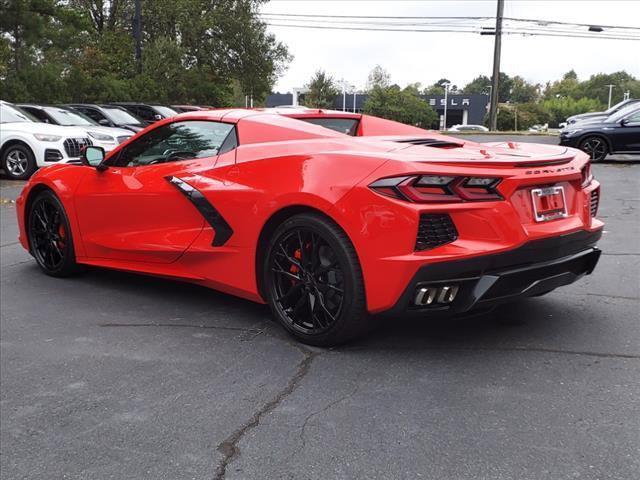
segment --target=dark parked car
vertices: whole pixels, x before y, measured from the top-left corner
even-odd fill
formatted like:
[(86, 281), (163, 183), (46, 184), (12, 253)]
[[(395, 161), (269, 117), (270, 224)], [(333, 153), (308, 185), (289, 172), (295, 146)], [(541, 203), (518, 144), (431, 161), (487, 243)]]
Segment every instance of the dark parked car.
[(192, 105), (170, 105), (169, 107), (179, 113), (183, 113), (187, 112), (198, 111), (206, 110), (209, 108), (205, 107)]
[(619, 153), (640, 153), (640, 104), (635, 104), (620, 111), (604, 119), (589, 121), (584, 121), (568, 126), (560, 132), (560, 144), (578, 148), (589, 154), (594, 162), (603, 160), (608, 154)]
[(121, 102), (112, 104), (125, 109), (143, 120), (148, 125), (152, 124), (159, 120), (172, 117), (178, 114), (178, 112), (169, 107), (161, 105), (150, 105), (141, 103), (127, 102)]
[(141, 120), (126, 110), (117, 106), (111, 105), (83, 104), (70, 104), (65, 106), (81, 113), (92, 119), (102, 126), (123, 128), (135, 132), (142, 130), (147, 125)]
[(619, 111), (628, 107), (635, 104), (640, 104), (640, 99), (628, 99), (620, 102), (612, 106), (604, 112), (592, 112), (575, 115), (570, 117), (565, 121), (568, 126), (577, 122), (588, 121), (598, 119), (603, 119), (618, 112)]

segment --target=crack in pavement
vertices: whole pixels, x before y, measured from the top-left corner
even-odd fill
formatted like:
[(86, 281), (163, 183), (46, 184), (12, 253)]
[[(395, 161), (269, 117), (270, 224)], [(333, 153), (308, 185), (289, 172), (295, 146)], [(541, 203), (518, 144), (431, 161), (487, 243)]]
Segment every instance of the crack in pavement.
[(301, 441), (301, 446), (289, 455), (288, 459), (292, 458), (305, 448), (306, 448), (306, 428), (310, 419), (316, 416), (326, 412), (331, 408), (336, 405), (352, 397), (357, 393), (360, 388), (360, 384), (357, 384), (353, 391), (329, 403), (323, 408), (317, 411), (313, 412), (306, 417), (301, 427), (299, 437)]
[[(567, 350), (538, 347), (492, 347), (448, 347), (429, 347), (422, 350), (441, 351), (456, 351), (489, 352), (493, 351), (498, 352), (523, 352), (550, 353), (607, 358), (632, 359), (640, 359), (640, 354), (633, 354), (613, 353)], [(383, 346), (379, 348), (374, 347), (370, 348), (362, 347), (346, 347), (332, 351), (339, 352), (364, 351), (393, 351), (397, 349), (392, 346)], [(401, 348), (407, 350), (406, 346)]]
[(322, 353), (309, 350), (299, 345), (293, 344), (289, 344), (298, 349), (303, 355), (303, 359), (299, 362), (295, 372), (288, 382), (285, 388), (280, 391), (274, 398), (262, 406), (249, 420), (236, 430), (217, 446), (217, 450), (223, 454), (223, 456), (218, 465), (214, 476), (214, 480), (223, 480), (226, 474), (227, 468), (232, 461), (240, 454), (238, 444), (247, 433), (249, 431), (258, 426), (263, 416), (271, 412), (286, 398), (294, 392), (305, 377), (309, 371), (314, 359)]

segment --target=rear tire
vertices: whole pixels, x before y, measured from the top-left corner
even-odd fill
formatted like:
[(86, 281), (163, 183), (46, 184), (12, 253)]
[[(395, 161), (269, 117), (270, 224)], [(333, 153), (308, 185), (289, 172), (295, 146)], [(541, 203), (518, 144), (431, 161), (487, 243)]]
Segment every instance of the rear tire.
[(25, 180), (31, 177), (36, 170), (37, 166), (34, 155), (30, 148), (21, 144), (13, 144), (6, 148), (2, 155), (1, 162), (2, 167), (6, 175), (10, 178), (16, 180)]
[(354, 247), (342, 229), (332, 221), (318, 214), (306, 213), (292, 216), (276, 229), (269, 242), (263, 268), (263, 284), (266, 298), (276, 319), (295, 338), (306, 344), (325, 347), (339, 345), (361, 335), (370, 329), (372, 322), (366, 308), (365, 292), (361, 269)]
[(589, 155), (592, 162), (599, 162), (605, 159), (609, 152), (608, 144), (604, 138), (599, 136), (588, 136), (580, 141), (579, 145), (579, 149), (583, 151)]
[(45, 274), (56, 277), (65, 277), (78, 272), (79, 267), (76, 262), (72, 236), (68, 218), (62, 204), (55, 194), (49, 190), (44, 190), (37, 195), (30, 204), (27, 226), (30, 251)]

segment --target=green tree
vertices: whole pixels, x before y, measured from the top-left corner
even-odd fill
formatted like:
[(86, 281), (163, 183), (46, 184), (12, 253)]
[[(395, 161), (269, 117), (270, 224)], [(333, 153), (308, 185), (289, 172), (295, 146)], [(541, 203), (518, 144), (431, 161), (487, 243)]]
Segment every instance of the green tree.
[(306, 85), (309, 90), (304, 96), (303, 104), (309, 107), (326, 109), (333, 108), (335, 98), (339, 93), (333, 78), (322, 70), (318, 70)]
[[(412, 125), (424, 128), (432, 128), (437, 122), (438, 118), (437, 114), (419, 95), (418, 84), (412, 84), (403, 89), (396, 85), (385, 85), (388, 81), (388, 77), (382, 76), (385, 81), (377, 82), (369, 82), (374, 86), (369, 90), (367, 100), (364, 106), (364, 112), (368, 114), (374, 115)], [(376, 74), (380, 73), (379, 69)]]
[(291, 58), (285, 46), (269, 33), (257, 13), (264, 0), (158, 0), (142, 2), (142, 74), (138, 70), (132, 33), (134, 0), (3, 0), (0, 4), (0, 58), (6, 59), (0, 70), (3, 98), (55, 103), (65, 101), (101, 101), (136, 99), (173, 102), (193, 102), (223, 106), (231, 102), (237, 89), (258, 99), (264, 98)]
[(554, 97), (542, 101), (540, 105), (543, 110), (549, 115), (549, 123), (551, 127), (557, 127), (560, 123), (565, 121), (570, 116), (582, 113), (601, 110), (602, 106), (598, 100), (588, 98), (584, 97), (577, 100), (570, 97)]
[(375, 88), (385, 88), (390, 86), (390, 74), (383, 68), (379, 65), (378, 65), (369, 73), (367, 83), (367, 90), (372, 90)]
[(432, 85), (425, 88), (423, 93), (426, 95), (444, 95), (445, 89), (446, 84), (449, 84), (449, 93), (457, 93), (458, 89), (457, 85), (453, 85), (448, 79), (442, 78), (436, 82)]
[(528, 83), (525, 79), (519, 76), (514, 76), (511, 80), (511, 91), (509, 97), (509, 101), (513, 103), (528, 103), (537, 101), (539, 96), (540, 85)]
[[(482, 75), (475, 78), (461, 90), (467, 94), (485, 94), (489, 95), (491, 90), (491, 78), (483, 75)], [(505, 73), (501, 71), (499, 77), (498, 98), (498, 102), (502, 103), (505, 102), (510, 101), (511, 93), (513, 86), (513, 80)]]

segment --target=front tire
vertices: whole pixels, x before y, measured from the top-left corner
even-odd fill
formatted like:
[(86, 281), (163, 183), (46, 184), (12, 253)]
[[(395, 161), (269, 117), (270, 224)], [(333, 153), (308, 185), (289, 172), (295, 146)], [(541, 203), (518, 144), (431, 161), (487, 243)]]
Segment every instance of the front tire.
[(589, 155), (592, 162), (596, 162), (603, 161), (609, 153), (608, 145), (605, 139), (599, 136), (588, 136), (579, 142), (579, 149), (583, 151)]
[(19, 144), (15, 144), (8, 147), (7, 148), (2, 155), (1, 162), (2, 167), (8, 177), (17, 180), (27, 180), (36, 171), (37, 167), (34, 155), (30, 148), (25, 145)]
[(366, 309), (365, 292), (361, 269), (354, 247), (342, 229), (332, 221), (317, 214), (299, 214), (290, 218), (277, 228), (270, 240), (263, 268), (266, 298), (276, 319), (292, 335), (303, 343), (317, 346), (330, 347), (346, 342), (366, 332), (372, 324)]
[(67, 215), (62, 204), (55, 194), (49, 190), (44, 190), (36, 196), (30, 205), (27, 227), (30, 250), (42, 271), (48, 275), (56, 277), (65, 277), (76, 273), (79, 269), (76, 262), (71, 231)]

